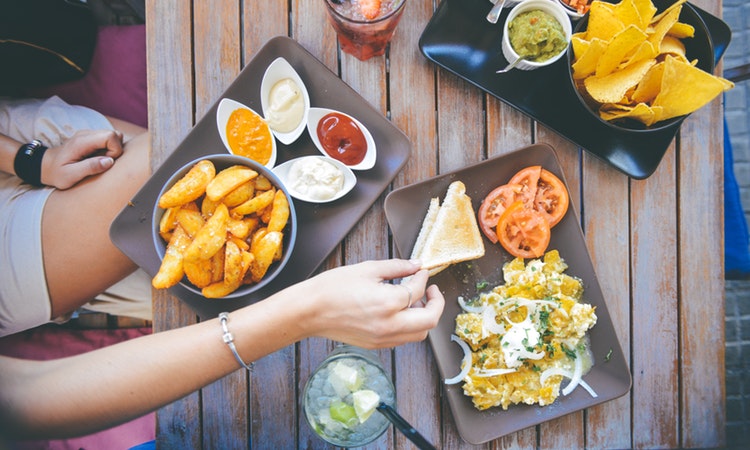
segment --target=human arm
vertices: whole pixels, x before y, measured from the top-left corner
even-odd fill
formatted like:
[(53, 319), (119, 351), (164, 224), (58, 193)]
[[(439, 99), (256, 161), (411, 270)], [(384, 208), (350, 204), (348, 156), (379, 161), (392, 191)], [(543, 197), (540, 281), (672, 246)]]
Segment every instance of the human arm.
[[(122, 153), (122, 135), (119, 131), (103, 130), (84, 130), (76, 132), (73, 136), (58, 147), (49, 148), (43, 157), (41, 171), (41, 184), (67, 190), (86, 177), (107, 171)], [(15, 175), (14, 162), (16, 154), (23, 143), (0, 133), (0, 171)]]
[[(194, 325), (143, 337), (80, 355), (53, 361), (29, 361), (0, 357), (0, 426), (15, 438), (47, 436), (56, 437), (79, 435), (106, 428), (142, 415), (178, 399), (238, 369), (239, 365), (223, 340), (219, 320), (214, 319)], [(238, 352), (248, 363), (308, 337), (319, 336), (369, 348), (394, 346), (424, 339), (428, 331), (436, 325), (443, 310), (444, 299), (435, 285), (426, 289), (427, 271), (418, 271), (419, 264), (401, 260), (367, 262), (331, 270), (286, 289), (262, 301), (229, 314), (228, 328), (234, 336)], [(415, 302), (426, 294), (426, 302), (404, 310), (409, 290), (383, 281), (410, 276), (408, 284)]]

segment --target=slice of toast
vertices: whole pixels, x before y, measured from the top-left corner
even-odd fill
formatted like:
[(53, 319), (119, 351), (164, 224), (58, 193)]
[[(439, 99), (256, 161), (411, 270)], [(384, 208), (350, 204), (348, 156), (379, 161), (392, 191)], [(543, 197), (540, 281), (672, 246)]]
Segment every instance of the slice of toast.
[(422, 268), (430, 271), (430, 275), (434, 275), (452, 264), (465, 261), (476, 259), (484, 255), (485, 251), (483, 241), (476, 220), (470, 197), (465, 192), (465, 185), (459, 181), (454, 181), (449, 187), (442, 205), (439, 205), (437, 199), (432, 199), (418, 236), (412, 256), (418, 258), (422, 261)]

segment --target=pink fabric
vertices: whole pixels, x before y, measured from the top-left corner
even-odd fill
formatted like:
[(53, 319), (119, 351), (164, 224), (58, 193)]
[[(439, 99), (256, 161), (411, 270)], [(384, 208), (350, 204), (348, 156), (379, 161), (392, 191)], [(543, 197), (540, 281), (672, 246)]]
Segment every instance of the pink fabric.
[[(107, 330), (103, 329), (78, 330), (63, 328), (53, 324), (50, 324), (5, 337), (0, 340), (0, 354), (10, 356), (38, 360), (55, 359), (79, 354), (151, 333), (151, 328), (138, 328)], [(116, 427), (83, 437), (59, 440), (48, 440), (28, 441), (13, 443), (13, 449), (27, 450), (127, 449), (133, 446), (155, 439), (155, 414), (152, 413)]]
[(90, 69), (82, 79), (34, 90), (29, 93), (35, 97), (46, 97), (57, 95), (70, 104), (87, 106), (106, 115), (125, 120), (147, 128), (147, 90), (145, 25), (112, 25), (100, 27)]

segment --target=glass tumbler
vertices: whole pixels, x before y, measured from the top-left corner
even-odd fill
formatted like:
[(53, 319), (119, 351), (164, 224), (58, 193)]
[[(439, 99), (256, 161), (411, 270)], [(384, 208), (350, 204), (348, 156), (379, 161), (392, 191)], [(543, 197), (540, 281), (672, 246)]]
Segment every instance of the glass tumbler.
[(391, 41), (397, 25), (401, 18), (406, 0), (381, 0), (381, 6), (377, 15), (371, 19), (366, 18), (360, 10), (359, 0), (324, 0), (327, 8), (329, 21), (337, 34), (342, 51), (350, 54), (363, 61), (375, 56), (384, 55), (387, 44)]
[(346, 448), (363, 446), (377, 439), (388, 429), (390, 422), (387, 418), (375, 410), (363, 422), (355, 413), (355, 391), (373, 391), (378, 394), (380, 401), (395, 407), (395, 391), (392, 381), (386, 373), (375, 352), (349, 345), (341, 345), (331, 352), (310, 377), (304, 389), (303, 398), (303, 407), (308, 424), (317, 435), (328, 443)]

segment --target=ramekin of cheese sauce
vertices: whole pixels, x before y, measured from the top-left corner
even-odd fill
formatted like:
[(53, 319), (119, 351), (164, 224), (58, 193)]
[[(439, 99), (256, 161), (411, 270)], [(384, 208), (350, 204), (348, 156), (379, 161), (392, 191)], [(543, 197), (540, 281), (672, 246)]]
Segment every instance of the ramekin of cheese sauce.
[(236, 101), (226, 98), (221, 100), (217, 112), (217, 126), (223, 142), (230, 153), (248, 158), (268, 167), (273, 167), (276, 160), (276, 142), (267, 123), (260, 115), (250, 108)]

